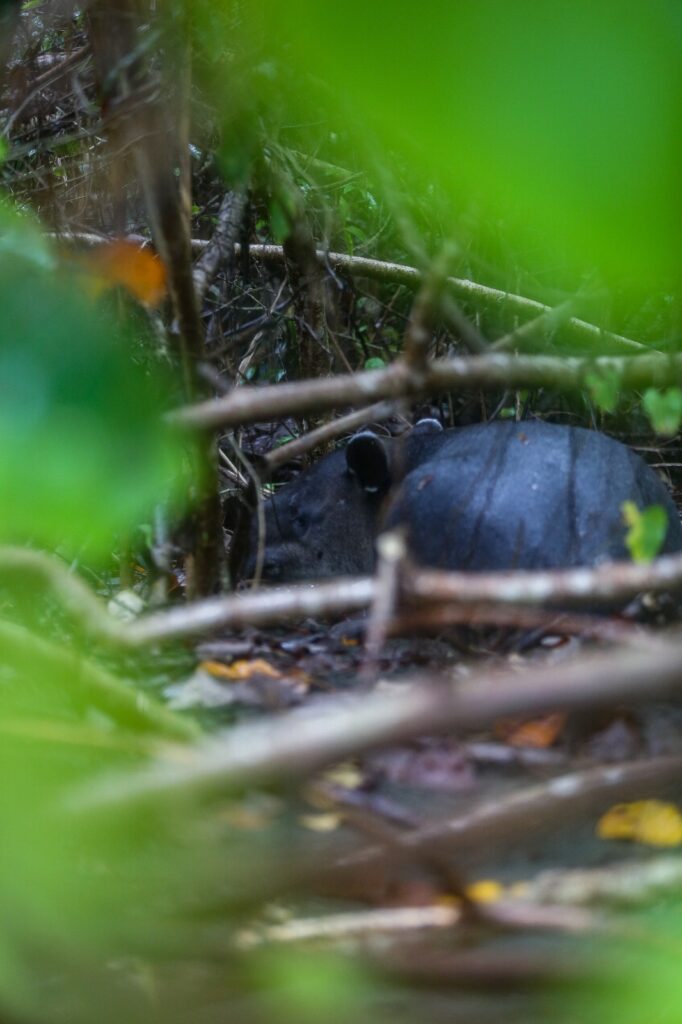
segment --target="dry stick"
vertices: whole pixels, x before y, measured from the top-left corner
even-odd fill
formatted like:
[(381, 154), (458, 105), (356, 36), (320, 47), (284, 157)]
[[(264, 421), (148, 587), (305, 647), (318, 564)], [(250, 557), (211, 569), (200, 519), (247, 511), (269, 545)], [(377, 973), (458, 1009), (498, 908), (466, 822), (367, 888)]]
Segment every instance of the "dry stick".
[(679, 380), (682, 373), (682, 354), (668, 356), (657, 353), (632, 357), (562, 358), (543, 356), (518, 356), (499, 353), (480, 356), (456, 357), (434, 361), (417, 377), (401, 359), (385, 369), (260, 387), (243, 387), (223, 398), (180, 409), (168, 414), (168, 421), (178, 426), (202, 429), (242, 425), (285, 416), (317, 412), (350, 405), (364, 405), (381, 400), (408, 398), (415, 399), (438, 391), (550, 386), (571, 389), (583, 388), (588, 374), (617, 375), (622, 388), (636, 389), (645, 386), (666, 386)]
[(374, 674), (400, 594), (400, 576), (407, 557), (407, 551), (404, 532), (398, 529), (379, 536), (377, 544), (378, 563), (375, 580), (374, 595), (369, 614), (369, 619), (366, 632), (365, 655), (362, 672), (365, 680)]
[(521, 347), (529, 340), (541, 333), (545, 334), (553, 332), (570, 321), (576, 305), (576, 300), (572, 298), (554, 308), (547, 309), (534, 319), (498, 339), (490, 345), (490, 351), (499, 352)]
[(350, 370), (350, 366), (334, 335), (335, 303), (328, 276), (316, 257), (316, 244), (301, 192), (287, 172), (281, 166), (277, 172), (268, 171), (267, 183), (274, 198), (285, 212), (288, 223), (282, 251), (288, 279), (292, 288), (294, 305), (299, 326), (298, 362), (303, 377), (316, 377), (328, 373), (332, 366), (332, 349), (346, 369)]
[(216, 227), (213, 236), (195, 263), (193, 271), (194, 284), (199, 303), (203, 300), (211, 283), (222, 263), (235, 259), (235, 239), (240, 229), (248, 197), (247, 188), (239, 187), (224, 196), (219, 210)]
[(463, 917), (461, 908), (454, 906), (430, 906), (426, 907), (396, 907), (377, 910), (359, 911), (286, 921), (282, 924), (255, 926), (237, 936), (237, 947), (249, 949), (271, 943), (336, 943), (376, 936), (382, 934), (397, 936), (418, 930), (452, 928), (462, 923)]
[[(143, 616), (131, 623), (123, 623), (109, 615), (92, 590), (54, 557), (29, 549), (0, 546), (0, 580), (10, 574), (33, 574), (53, 591), (80, 630), (102, 641), (130, 649), (146, 648), (154, 644), (200, 637), (220, 629), (237, 629), (249, 626), (260, 627), (312, 617), (324, 617), (352, 613), (367, 608), (374, 598), (376, 582), (370, 577), (344, 578), (317, 584), (303, 584), (208, 599)], [(592, 569), (585, 568), (537, 572), (523, 571), (471, 574), (421, 570), (412, 572), (404, 585), (405, 595), (423, 601), (446, 600), (464, 606), (483, 602), (512, 605), (517, 603), (540, 604), (549, 601), (561, 605), (571, 601), (622, 600), (643, 591), (670, 591), (682, 586), (682, 554), (661, 557), (649, 565), (611, 563)], [(408, 608), (404, 614), (418, 616), (422, 612)]]
[(452, 295), (443, 294), (440, 299), (439, 308), (440, 316), (445, 324), (460, 340), (468, 351), (475, 354), (482, 354), (490, 350), (490, 345), (477, 329), (469, 318), (462, 312)]
[(431, 603), (428, 607), (422, 607), (411, 610), (407, 608), (395, 615), (388, 624), (388, 635), (397, 636), (416, 631), (437, 631), (454, 626), (463, 626), (472, 628), (489, 627), (529, 630), (543, 629), (546, 633), (580, 637), (609, 643), (640, 644), (649, 636), (632, 621), (595, 615), (563, 612), (551, 609), (515, 605), (511, 606), (478, 603), (470, 605), (448, 603), (444, 604)]
[[(653, 643), (640, 650), (629, 648), (604, 654), (579, 657), (562, 664), (540, 664), (527, 669), (522, 679), (515, 671), (473, 673), (464, 684), (416, 677), (398, 691), (326, 699), (315, 714), (291, 712), (271, 720), (240, 726), (219, 742), (210, 741), (195, 749), (192, 760), (184, 765), (156, 765), (128, 777), (102, 780), (80, 795), (76, 805), (95, 807), (175, 798), (184, 794), (190, 799), (247, 785), (284, 785), (300, 780), (334, 762), (388, 744), (430, 733), (466, 733), (484, 728), (500, 718), (527, 716), (548, 712), (599, 709), (618, 703), (646, 701), (680, 691), (682, 684), (682, 649), (679, 640)], [(617, 794), (620, 779), (629, 793), (639, 778), (651, 782), (682, 768), (682, 758), (662, 759), (647, 765), (638, 764), (570, 777), (564, 792), (578, 799), (588, 784)], [(544, 808), (543, 799), (532, 798), (527, 809), (519, 805), (519, 820)]]
[[(557, 604), (626, 599), (644, 590), (663, 592), (679, 588), (682, 583), (682, 554), (662, 558), (648, 566), (619, 563), (606, 564), (595, 569), (585, 569), (477, 574), (424, 571), (414, 574), (411, 585), (422, 600), (442, 599), (459, 603), (540, 604), (550, 600)], [(310, 617), (325, 617), (352, 613), (367, 608), (374, 598), (376, 587), (373, 577), (339, 578), (330, 582), (296, 585), (210, 599), (142, 617), (118, 632), (122, 644), (129, 647), (141, 647), (152, 643), (203, 636), (219, 628), (239, 629), (248, 626), (262, 627)]]
[(682, 859), (677, 855), (665, 855), (640, 863), (609, 864), (600, 868), (565, 870), (555, 869), (542, 872), (524, 885), (522, 897), (524, 902), (564, 904), (569, 906), (603, 904), (624, 908), (629, 908), (648, 905), (655, 901), (678, 896), (682, 885)]
[(380, 402), (331, 421), (285, 444), (273, 449), (265, 455), (264, 461), (266, 470), (271, 472), (290, 461), (302, 455), (307, 454), (350, 432), (369, 423), (380, 422), (393, 416), (396, 412), (396, 403)]
[(594, 568), (585, 567), (551, 570), (518, 570), (480, 573), (419, 569), (412, 572), (406, 583), (405, 596), (409, 602), (449, 602), (460, 604), (476, 603), (509, 605), (520, 604), (537, 606), (551, 603), (557, 605), (616, 602), (644, 591), (674, 591), (682, 586), (682, 554), (662, 556), (650, 564), (637, 564), (626, 562), (608, 562)]
[(404, 360), (412, 372), (418, 376), (428, 369), (429, 356), (432, 338), (432, 324), (437, 310), (441, 302), (447, 282), (447, 267), (452, 254), (451, 247), (446, 246), (425, 274), (412, 306), (405, 333), (403, 355)]
[[(459, 906), (429, 905), (416, 907), (396, 907), (339, 913), (307, 918), (295, 918), (284, 923), (251, 928), (237, 937), (237, 947), (250, 949), (265, 944), (313, 943), (335, 944), (353, 940), (354, 944), (375, 938), (380, 935), (399, 940), (417, 931), (451, 929), (469, 922)], [(486, 908), (486, 921), (506, 927), (577, 932), (592, 930), (599, 923), (597, 917), (582, 910), (566, 913), (566, 907), (526, 906), (520, 903), (499, 904)]]
[[(447, 281), (448, 287), (460, 300), (475, 302), (493, 310), (497, 316), (517, 316), (530, 319), (553, 310), (541, 302), (464, 279), (449, 277)], [(316, 257), (320, 263), (353, 276), (364, 277), (375, 280), (400, 283), (412, 288), (418, 287), (424, 276), (422, 271), (411, 266), (340, 253), (317, 250)], [(592, 347), (598, 343), (606, 341), (632, 353), (649, 351), (647, 346), (626, 337), (607, 331), (578, 318), (570, 318), (565, 325), (575, 340)], [(249, 245), (249, 256), (266, 263), (282, 264), (284, 258), (282, 245)], [(195, 239), (193, 244), (199, 252), (207, 243)]]
[[(88, 22), (94, 61), (103, 90), (108, 89), (108, 116), (104, 126), (122, 134), (134, 157), (155, 242), (166, 266), (171, 297), (178, 330), (173, 336), (179, 358), (185, 394), (190, 398), (206, 393), (197, 376), (197, 368), (204, 355), (204, 332), (192, 276), (188, 180), (176, 181), (170, 129), (172, 118), (171, 110), (158, 99), (143, 98), (143, 89), (153, 84), (143, 72), (140, 60), (135, 60), (139, 14), (134, 0), (121, 0), (115, 7), (99, 0), (89, 8)], [(192, 586), (198, 595), (217, 591), (223, 554), (216, 444), (208, 433), (197, 446), (197, 458), (200, 464), (201, 490), (196, 500), (195, 515), (196, 534)], [(175, 109), (175, 127), (181, 136), (186, 124), (182, 114), (187, 110), (186, 97), (181, 98)], [(179, 161), (186, 168), (184, 145)], [(189, 82), (181, 77), (181, 84), (188, 88)]]

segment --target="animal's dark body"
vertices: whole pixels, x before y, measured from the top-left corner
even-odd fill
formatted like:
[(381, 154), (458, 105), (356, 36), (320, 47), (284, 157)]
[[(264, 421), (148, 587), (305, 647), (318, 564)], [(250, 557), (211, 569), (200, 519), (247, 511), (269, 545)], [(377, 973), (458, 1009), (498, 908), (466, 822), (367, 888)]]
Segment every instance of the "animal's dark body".
[[(662, 552), (682, 551), (682, 525), (669, 493), (655, 472), (629, 448), (599, 432), (536, 421), (491, 423), (442, 431), (430, 420), (417, 425), (406, 438), (387, 442), (367, 432), (354, 436), (346, 448), (326, 456), (267, 502), (263, 578), (274, 581), (290, 581), (371, 572), (375, 562), (375, 539), (379, 532), (402, 524), (406, 530), (411, 557), (421, 565), (464, 570), (540, 569), (599, 564), (604, 561), (630, 558), (624, 542), (623, 502), (632, 501), (641, 509), (653, 504), (663, 506), (670, 521)], [(253, 575), (257, 545), (257, 530), (253, 523), (248, 552), (240, 576)]]

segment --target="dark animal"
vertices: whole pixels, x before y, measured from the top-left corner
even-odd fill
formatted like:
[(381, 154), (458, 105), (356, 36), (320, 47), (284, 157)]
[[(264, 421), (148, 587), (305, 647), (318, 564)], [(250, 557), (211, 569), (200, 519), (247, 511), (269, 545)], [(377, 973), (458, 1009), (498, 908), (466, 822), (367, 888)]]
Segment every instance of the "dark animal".
[[(375, 538), (382, 530), (402, 525), (407, 532), (408, 546), (414, 561), (426, 566), (464, 570), (533, 569), (596, 565), (606, 560), (629, 559), (621, 504), (631, 500), (641, 509), (653, 504), (662, 505), (668, 515), (668, 530), (661, 552), (682, 551), (682, 526), (672, 500), (658, 475), (632, 450), (599, 432), (537, 421), (497, 422), (443, 431), (434, 420), (420, 422), (404, 439), (386, 441), (367, 431), (355, 435), (345, 448), (325, 457), (266, 502), (263, 578), (272, 581), (291, 581), (372, 572), (375, 562)], [(254, 574), (258, 544), (257, 528), (253, 522), (247, 551), (240, 575), (243, 579)]]

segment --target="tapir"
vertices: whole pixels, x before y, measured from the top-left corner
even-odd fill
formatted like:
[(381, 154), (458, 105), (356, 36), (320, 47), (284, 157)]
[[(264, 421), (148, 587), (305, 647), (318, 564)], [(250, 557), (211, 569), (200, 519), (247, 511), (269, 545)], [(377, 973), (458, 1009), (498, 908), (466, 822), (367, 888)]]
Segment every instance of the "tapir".
[[(604, 561), (629, 559), (622, 506), (627, 500), (642, 509), (652, 505), (663, 506), (669, 523), (660, 554), (682, 550), (682, 526), (675, 506), (661, 478), (631, 449), (598, 431), (537, 421), (501, 421), (443, 430), (434, 419), (419, 422), (406, 437), (390, 440), (364, 430), (351, 438), (346, 447), (324, 457), (292, 482), (281, 487), (265, 504), (265, 530), (262, 579), (283, 582), (372, 573), (376, 560), (375, 539), (381, 531), (402, 526), (412, 560), (422, 566), (470, 571), (596, 566)], [(239, 577), (254, 575), (259, 532), (253, 522)]]

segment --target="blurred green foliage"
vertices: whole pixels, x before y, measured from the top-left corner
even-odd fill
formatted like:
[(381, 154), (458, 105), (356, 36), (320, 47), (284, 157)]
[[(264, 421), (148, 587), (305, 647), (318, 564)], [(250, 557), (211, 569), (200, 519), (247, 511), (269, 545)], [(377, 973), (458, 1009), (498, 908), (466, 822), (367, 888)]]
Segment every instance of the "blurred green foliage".
[[(0, 956), (0, 1007), (31, 1016), (49, 1017), (38, 988), (58, 969), (72, 997), (84, 985), (83, 1007), (73, 1010), (74, 1020), (93, 1010), (85, 994), (107, 953), (159, 939), (160, 919), (177, 908), (165, 896), (187, 869), (187, 847), (163, 838), (161, 823), (149, 817), (100, 822), (67, 812), (66, 799), (71, 788), (103, 772), (124, 771), (195, 735), (198, 731), (90, 659), (75, 637), (47, 640), (51, 624), (39, 588), (6, 572), (1, 565), (3, 613), (15, 621), (0, 620)], [(19, 542), (79, 555), (90, 564), (111, 555), (117, 536), (151, 514), (156, 502), (188, 492), (190, 450), (165, 427), (162, 416), (174, 393), (171, 373), (161, 368), (141, 325), (110, 301), (92, 298), (89, 277), (54, 253), (35, 224), (3, 205), (0, 209), (0, 306), (3, 316), (0, 363), (0, 544)], [(37, 625), (42, 611), (39, 634), (17, 621)], [(146, 900), (150, 915), (139, 913)]]
[(601, 370), (601, 372), (591, 372), (586, 375), (586, 382), (592, 399), (602, 411), (610, 413), (615, 411), (619, 399), (621, 382), (619, 374), (615, 371), (609, 371)]
[[(315, 235), (350, 252), (385, 251), (395, 260), (404, 254), (384, 210), (399, 209), (429, 237), (452, 233), (460, 244), (459, 274), (475, 262), (489, 280), (507, 286), (530, 247), (546, 281), (548, 267), (572, 265), (578, 278), (594, 267), (617, 285), (615, 309), (631, 287), (676, 287), (679, 282), (680, 47), (682, 15), (672, 0), (552, 4), (537, 0), (464, 0), (421, 7), (405, 3), (321, 4), (306, 0), (216, 4), (201, 0), (191, 6), (196, 78), (222, 122), (219, 164), (230, 183), (279, 167), (295, 180), (317, 220)], [(158, 807), (126, 805), (110, 816), (79, 811), (73, 794), (111, 772), (125, 788), (126, 771), (152, 761), (184, 760), (182, 724), (150, 702), (146, 718), (136, 688), (112, 674), (109, 686), (83, 644), (52, 645), (22, 626), (2, 624), (0, 699), (0, 1011), (34, 1019), (187, 1019), (192, 987), (179, 988), (177, 1004), (161, 1013), (149, 964), (218, 960), (218, 999), (225, 1000), (234, 981), (227, 930), (235, 907), (251, 909), (284, 858), (269, 834), (239, 838), (213, 809), (179, 800)], [(0, 542), (30, 542), (96, 560), (111, 553), (115, 537), (146, 518), (157, 500), (189, 489), (191, 454), (163, 427), (162, 410), (172, 403), (174, 379), (160, 367), (143, 329), (89, 294), (87, 277), (65, 266), (33, 223), (3, 206), (0, 210), (0, 491)], [(263, 1018), (314, 1020), (349, 1012), (363, 989), (357, 973), (341, 961), (267, 953), (248, 966), (259, 986), (271, 982)], [(622, 988), (609, 988), (595, 1020), (677, 1019), (680, 999), (677, 961), (628, 950), (630, 962)], [(650, 559), (660, 545), (660, 516), (630, 510), (633, 557)], [(680, 422), (678, 390), (646, 396), (645, 409), (662, 433)], [(592, 398), (604, 411), (615, 407), (619, 393), (615, 378), (591, 381)], [(263, 228), (279, 239), (287, 233), (287, 210), (272, 198)], [(168, 4), (170, 38), (186, 26), (182, 4)], [(642, 306), (641, 323), (654, 334), (659, 328), (651, 309)], [(366, 368), (384, 365), (383, 358), (367, 354)]]
[(659, 505), (651, 505), (642, 510), (638, 509), (634, 502), (628, 501), (622, 505), (623, 517), (628, 528), (625, 538), (625, 543), (634, 562), (641, 563), (647, 563), (653, 560), (659, 553), (665, 540), (668, 529), (668, 518), (665, 509)]
[(522, 244), (526, 227), (538, 228), (548, 258), (566, 253), (580, 267), (596, 266), (617, 281), (679, 283), (681, 197), (678, 178), (682, 146), (679, 129), (682, 74), (682, 16), (675, 0), (660, 0), (644, 6), (632, 0), (578, 0), (570, 5), (548, 4), (541, 0), (440, 2), (427, 7), (381, 0), (369, 5), (353, 0), (339, 6), (299, 0), (286, 5), (264, 0), (246, 8), (254, 35), (260, 31), (284, 62), (300, 72), (299, 116), (304, 116), (315, 77), (322, 81), (329, 109), (344, 107), (378, 144), (397, 148), (450, 192), (456, 207), (470, 204), (473, 196), (492, 217), (503, 217)]
[(676, 386), (661, 391), (651, 388), (646, 390), (643, 397), (643, 406), (650, 420), (654, 430), (658, 433), (665, 436), (672, 436), (678, 432), (682, 418), (682, 390)]
[(631, 935), (605, 941), (585, 940), (583, 944), (584, 956), (594, 964), (595, 974), (593, 980), (567, 990), (563, 998), (556, 992), (546, 1009), (559, 1024), (570, 1024), (640, 1024), (654, 1021), (658, 1024), (676, 1024), (682, 1018), (682, 978), (679, 970), (682, 942), (679, 904), (640, 912), (635, 920), (630, 919)]
[(188, 492), (185, 449), (164, 425), (162, 415), (174, 392), (171, 374), (153, 358), (148, 337), (115, 314), (106, 301), (92, 299), (88, 277), (58, 262), (30, 222), (26, 224), (7, 209), (0, 208), (0, 306), (4, 318), (0, 345), (0, 491), (11, 498), (0, 505), (0, 542), (27, 541), (51, 547), (61, 546), (67, 554), (86, 553), (91, 559), (110, 554), (116, 532), (127, 530), (152, 512), (155, 502)]

